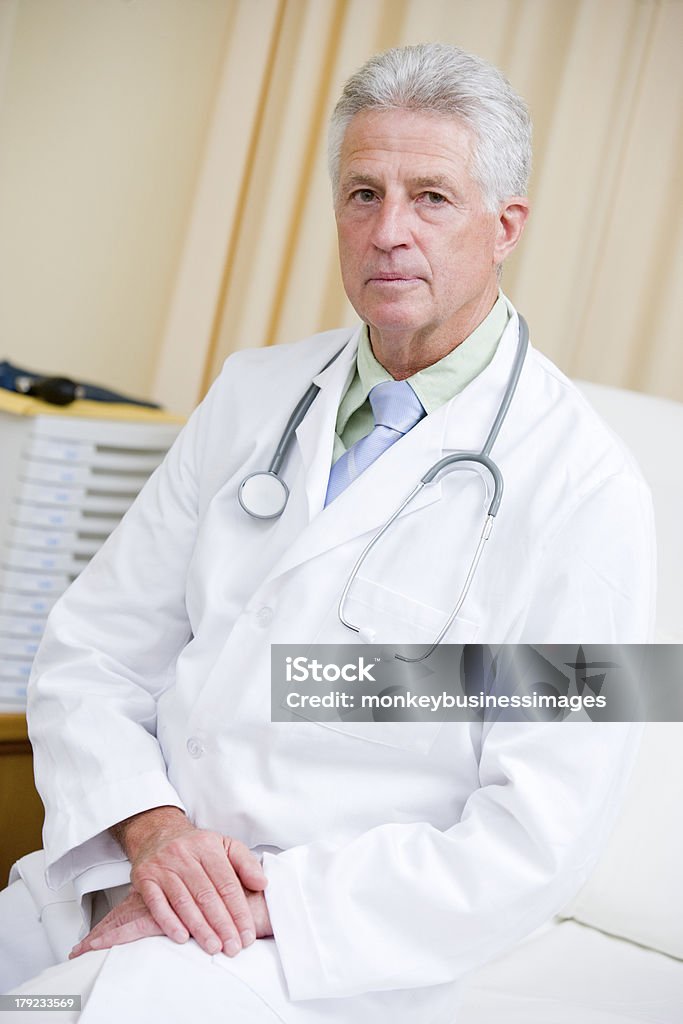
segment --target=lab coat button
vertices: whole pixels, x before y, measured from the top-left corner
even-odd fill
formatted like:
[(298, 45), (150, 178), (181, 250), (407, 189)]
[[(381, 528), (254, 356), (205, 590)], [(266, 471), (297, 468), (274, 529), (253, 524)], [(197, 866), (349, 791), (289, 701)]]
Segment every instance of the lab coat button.
[(186, 746), (189, 754), (193, 758), (200, 758), (204, 752), (204, 748), (201, 742), (194, 737), (188, 739)]
[(267, 606), (262, 606), (256, 613), (256, 623), (262, 628), (267, 628), (272, 623), (273, 617), (273, 609)]

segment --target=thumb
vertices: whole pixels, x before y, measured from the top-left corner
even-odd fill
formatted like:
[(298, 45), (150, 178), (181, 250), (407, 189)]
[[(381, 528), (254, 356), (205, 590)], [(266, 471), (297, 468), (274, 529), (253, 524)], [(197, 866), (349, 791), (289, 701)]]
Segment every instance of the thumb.
[(229, 860), (244, 887), (257, 891), (263, 891), (267, 885), (267, 879), (262, 867), (254, 853), (240, 840), (224, 838), (224, 846)]

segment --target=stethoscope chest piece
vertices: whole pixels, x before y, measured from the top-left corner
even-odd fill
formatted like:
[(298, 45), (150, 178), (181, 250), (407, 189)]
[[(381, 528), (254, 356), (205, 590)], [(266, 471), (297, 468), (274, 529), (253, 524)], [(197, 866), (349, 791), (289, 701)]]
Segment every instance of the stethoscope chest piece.
[[(362, 564), (371, 550), (423, 487), (430, 484), (439, 475), (463, 463), (477, 463), (484, 467), (493, 478), (494, 492), (473, 558), (457, 601), (440, 632), (426, 653), (415, 659), (395, 654), (399, 660), (413, 662), (425, 660), (446, 636), (468, 594), (486, 542), (490, 534), (503, 495), (503, 475), (491, 457), (491, 451), (501, 429), (517, 387), (528, 347), (529, 335), (526, 320), (518, 315), (518, 345), (508, 383), (483, 448), (479, 451), (459, 452), (442, 458), (427, 471), (413, 490), (368, 543), (357, 560), (343, 589), (338, 608), (339, 619), (344, 626), (357, 633), (363, 642), (373, 643), (376, 635), (373, 629), (355, 624), (344, 614), (346, 598)], [(239, 502), (246, 513), (257, 519), (270, 520), (278, 518), (284, 510), (289, 494), (287, 486), (278, 474), (298, 428), (319, 392), (319, 385), (312, 383), (291, 413), (268, 470), (254, 472), (243, 480), (238, 491)], [(324, 366), (323, 371), (338, 357), (343, 348)]]
[(238, 500), (243, 509), (250, 515), (255, 518), (266, 520), (278, 518), (283, 512), (289, 496), (289, 492), (286, 484), (279, 476), (272, 472), (258, 471), (249, 475), (241, 482), (238, 493)]

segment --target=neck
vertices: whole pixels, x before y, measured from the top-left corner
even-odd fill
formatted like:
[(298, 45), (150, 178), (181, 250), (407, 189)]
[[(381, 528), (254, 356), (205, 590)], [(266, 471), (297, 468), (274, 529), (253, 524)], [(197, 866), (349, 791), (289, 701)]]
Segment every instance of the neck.
[(371, 345), (375, 359), (397, 380), (403, 380), (437, 362), (456, 348), (486, 319), (497, 299), (497, 286), (494, 296), (487, 295), (472, 309), (459, 311), (460, 315), (446, 324), (416, 332), (409, 332), (399, 329), (394, 330), (380, 329), (372, 325), (368, 325)]

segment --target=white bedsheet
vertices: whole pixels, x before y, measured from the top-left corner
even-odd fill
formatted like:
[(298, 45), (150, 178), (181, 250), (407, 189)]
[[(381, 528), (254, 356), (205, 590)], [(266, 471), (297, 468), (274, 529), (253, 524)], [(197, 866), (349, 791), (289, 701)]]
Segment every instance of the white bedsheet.
[(597, 931), (570, 920), (558, 924), (473, 974), (456, 1019), (457, 1024), (611, 1024), (683, 1024), (683, 962)]

